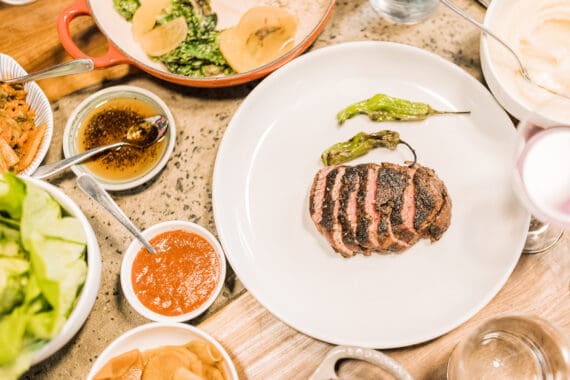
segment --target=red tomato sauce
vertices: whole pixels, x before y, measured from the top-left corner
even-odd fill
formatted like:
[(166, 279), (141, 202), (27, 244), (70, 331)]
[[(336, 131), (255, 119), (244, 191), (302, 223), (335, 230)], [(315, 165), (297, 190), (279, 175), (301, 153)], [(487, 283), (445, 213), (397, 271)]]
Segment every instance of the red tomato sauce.
[(220, 265), (219, 258), (212, 245), (204, 238), (196, 234), (181, 230), (175, 230), (162, 233), (149, 240), (158, 253), (152, 254), (144, 248), (140, 250), (134, 260), (133, 265), (131, 279), (134, 291), (139, 300), (150, 310), (165, 316), (175, 316), (187, 313), (197, 309), (208, 299), (215, 289), (220, 277)]

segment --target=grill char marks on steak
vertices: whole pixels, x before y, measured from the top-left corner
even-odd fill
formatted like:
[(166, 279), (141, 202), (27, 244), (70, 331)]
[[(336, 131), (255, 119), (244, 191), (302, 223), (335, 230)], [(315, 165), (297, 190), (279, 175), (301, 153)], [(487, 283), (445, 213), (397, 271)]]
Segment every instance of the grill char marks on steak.
[(417, 164), (411, 167), (387, 163), (379, 164), (365, 164), (354, 166), (331, 166), (321, 169), (315, 177), (310, 194), (310, 209), (311, 217), (317, 228), (327, 239), (335, 251), (346, 257), (350, 257), (360, 252), (368, 256), (373, 251), (381, 253), (402, 252), (414, 244), (421, 238), (429, 239), (433, 242), (439, 239), (451, 224), (451, 200), (445, 186), (433, 170)]
[(380, 215), (380, 221), (378, 233), (381, 242), (380, 247), (382, 250), (390, 252), (402, 252), (410, 246), (407, 242), (399, 239), (394, 233), (394, 226), (404, 223), (400, 214), (403, 202), (403, 195), (409, 180), (407, 168), (396, 165), (383, 163), (380, 167), (377, 179), (377, 205)]
[(451, 220), (451, 210), (452, 204), (446, 188), (444, 184), (436, 175), (432, 169), (419, 166), (414, 177), (415, 193), (415, 202), (416, 212), (414, 218), (414, 227), (423, 238), (429, 238), (432, 242), (438, 240), (449, 227)]
[(357, 218), (356, 239), (363, 250), (361, 251), (366, 255), (370, 255), (372, 251), (377, 249), (379, 245), (377, 227), (378, 229), (379, 215), (376, 209), (376, 191), (377, 185), (376, 180), (378, 173), (378, 166), (371, 164), (363, 164), (355, 167), (358, 173), (359, 181), (359, 186), (356, 199), (357, 205)]
[(342, 238), (343, 242), (347, 248), (355, 252), (362, 251), (356, 239), (357, 219), (357, 198), (360, 182), (360, 178), (358, 170), (356, 167), (347, 167), (341, 181), (340, 198), (340, 205), (338, 215), (338, 220), (342, 233)]
[(310, 194), (310, 212), (312, 220), (315, 224), (319, 224), (322, 218), (323, 204), (325, 196), (326, 188), (327, 177), (328, 173), (337, 166), (328, 166), (321, 169), (317, 174), (313, 183)]
[(399, 241), (404, 242), (409, 245), (413, 245), (419, 240), (420, 236), (414, 228), (415, 202), (414, 196), (415, 194), (413, 180), (417, 167), (404, 167), (392, 164), (382, 164), (394, 170), (400, 170), (406, 182), (403, 186), (403, 191), (398, 191), (394, 200), (390, 216), (390, 222), (394, 236)]
[(322, 209), (322, 218), (318, 225), (321, 232), (328, 240), (335, 251), (346, 257), (352, 257), (356, 252), (348, 248), (344, 243), (342, 237), (342, 228), (338, 220), (340, 208), (340, 192), (342, 185), (342, 179), (347, 168), (343, 166), (338, 166), (330, 171), (326, 176), (326, 186)]

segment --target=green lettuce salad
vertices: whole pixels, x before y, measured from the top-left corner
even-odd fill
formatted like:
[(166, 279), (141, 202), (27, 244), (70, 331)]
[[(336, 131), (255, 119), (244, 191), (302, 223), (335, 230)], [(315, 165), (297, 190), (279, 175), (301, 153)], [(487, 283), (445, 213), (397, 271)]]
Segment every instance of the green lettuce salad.
[[(233, 71), (221, 53), (217, 39), (220, 32), (215, 30), (217, 23), (217, 16), (211, 9), (209, 0), (171, 0), (169, 5), (158, 20), (156, 24), (161, 25), (183, 15), (188, 25), (188, 34), (185, 41), (173, 50), (163, 55), (151, 58), (165, 65), (170, 72), (177, 74), (194, 77), (202, 77), (233, 73)], [(140, 6), (140, 0), (113, 0), (115, 9), (128, 21), (132, 20), (134, 14)]]
[(74, 217), (66, 216), (60, 205), (44, 190), (25, 182), (13, 174), (7, 173), (0, 177), (0, 379), (7, 380), (16, 379), (30, 367), (34, 353), (60, 332), (74, 306), (79, 293), (85, 281), (87, 271), (85, 234), (79, 221)]

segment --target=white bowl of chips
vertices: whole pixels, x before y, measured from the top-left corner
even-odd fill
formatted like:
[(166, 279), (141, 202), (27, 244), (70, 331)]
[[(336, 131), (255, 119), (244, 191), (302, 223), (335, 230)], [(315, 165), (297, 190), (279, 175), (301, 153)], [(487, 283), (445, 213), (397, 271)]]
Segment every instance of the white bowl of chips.
[[(228, 353), (214, 338), (204, 331), (191, 325), (180, 323), (149, 323), (135, 328), (126, 332), (113, 341), (98, 357), (87, 376), (87, 380), (97, 380), (111, 378), (118, 378), (129, 373), (139, 373), (150, 378), (158, 378), (149, 373), (145, 375), (144, 371), (154, 371), (154, 373), (160, 374), (160, 378), (175, 378), (173, 373), (169, 372), (173, 370), (171, 364), (176, 361), (177, 351), (169, 358), (169, 351), (160, 352), (159, 349), (169, 350), (174, 346), (190, 353), (183, 353), (186, 365), (181, 371), (190, 371), (199, 378), (210, 379), (239, 380), (237, 371)], [(190, 376), (180, 378), (194, 378)]]
[[(23, 85), (25, 92), (25, 103), (11, 100), (10, 103), (0, 100), (0, 173), (11, 169), (18, 174), (27, 176), (32, 174), (42, 162), (46, 155), (51, 142), (53, 131), (53, 114), (49, 100), (36, 82), (28, 82)], [(0, 53), (0, 81), (26, 75), (27, 73), (14, 59), (7, 55)], [(26, 123), (16, 122), (15, 118), (23, 114), (28, 118), (34, 117), (34, 123)], [(0, 84), (0, 99), (2, 99), (6, 91), (8, 84)], [(34, 112), (29, 113), (28, 108)]]

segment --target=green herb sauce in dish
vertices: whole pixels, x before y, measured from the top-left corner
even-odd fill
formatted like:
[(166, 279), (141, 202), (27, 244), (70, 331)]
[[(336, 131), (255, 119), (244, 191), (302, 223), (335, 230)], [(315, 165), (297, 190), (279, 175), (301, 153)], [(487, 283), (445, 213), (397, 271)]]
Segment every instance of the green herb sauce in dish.
[(140, 6), (140, 0), (113, 0), (114, 7), (127, 21), (131, 21), (136, 11)]
[[(170, 5), (164, 10), (162, 15), (157, 19), (156, 24), (161, 25), (178, 17), (183, 16), (188, 26), (188, 33), (184, 42), (168, 53), (151, 58), (156, 61), (164, 64), (168, 71), (176, 74), (193, 77), (203, 77), (233, 74), (232, 70), (220, 51), (218, 41), (219, 31), (215, 30), (217, 23), (217, 15), (211, 9), (209, 0), (171, 0)], [(129, 22), (140, 5), (139, 0), (114, 0), (114, 8)]]
[(7, 380), (16, 379), (30, 368), (34, 353), (59, 333), (73, 309), (80, 291), (84, 284), (87, 275), (86, 252), (86, 237), (78, 219), (65, 215), (59, 203), (44, 190), (25, 182), (10, 172), (0, 176), (0, 379)]

